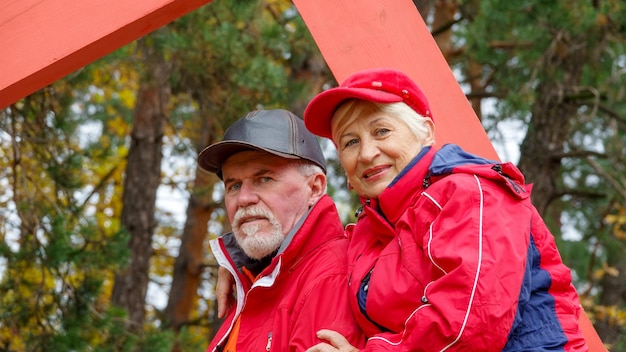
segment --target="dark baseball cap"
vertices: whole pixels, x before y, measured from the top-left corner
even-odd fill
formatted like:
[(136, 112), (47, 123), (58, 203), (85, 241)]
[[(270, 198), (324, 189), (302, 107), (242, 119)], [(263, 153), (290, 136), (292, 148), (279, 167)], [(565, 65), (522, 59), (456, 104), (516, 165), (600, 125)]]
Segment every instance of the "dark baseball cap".
[(304, 120), (307, 128), (316, 135), (332, 139), (331, 126), (331, 120), (336, 110), (347, 99), (358, 99), (378, 103), (385, 103), (404, 102), (419, 114), (425, 117), (433, 118), (428, 101), (424, 93), (410, 77), (397, 69), (389, 68), (369, 68), (354, 73), (348, 77), (339, 86), (322, 92), (313, 98), (308, 105), (304, 113)]
[(199, 153), (198, 160), (199, 166), (207, 171), (215, 173), (222, 179), (221, 168), (223, 163), (231, 156), (242, 151), (255, 150), (264, 151), (282, 157), (290, 159), (303, 159), (308, 160), (319, 166), (326, 172), (326, 163), (317, 137), (306, 129), (303, 120), (287, 110), (279, 109), (253, 111), (238, 120), (226, 130), (223, 140), (207, 147)]

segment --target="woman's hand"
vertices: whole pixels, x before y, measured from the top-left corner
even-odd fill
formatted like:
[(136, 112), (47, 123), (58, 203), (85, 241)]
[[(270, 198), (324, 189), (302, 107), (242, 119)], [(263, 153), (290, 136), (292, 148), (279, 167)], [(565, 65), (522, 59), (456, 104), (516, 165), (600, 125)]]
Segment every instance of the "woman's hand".
[(323, 329), (317, 332), (317, 338), (328, 341), (331, 344), (325, 343), (320, 343), (306, 350), (306, 352), (358, 352), (359, 350), (350, 344), (344, 336), (339, 333), (335, 331)]
[(215, 291), (217, 301), (218, 309), (218, 318), (222, 318), (225, 316), (228, 309), (234, 302), (233, 292), (234, 279), (230, 272), (224, 267), (220, 266), (218, 269), (216, 286)]

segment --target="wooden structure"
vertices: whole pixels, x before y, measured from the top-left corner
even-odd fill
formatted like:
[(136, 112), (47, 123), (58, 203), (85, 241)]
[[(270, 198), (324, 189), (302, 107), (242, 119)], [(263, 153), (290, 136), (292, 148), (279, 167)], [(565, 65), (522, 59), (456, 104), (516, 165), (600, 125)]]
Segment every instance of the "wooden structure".
[[(499, 159), (497, 154), (416, 8), (410, 0), (394, 0), (392, 6), (390, 0), (293, 0), (335, 77), (339, 82), (356, 70), (369, 67), (383, 66), (401, 69), (417, 81), (428, 96), (436, 123), (438, 144), (453, 141), (469, 151), (493, 159)], [(0, 56), (0, 110), (64, 76), (132, 41), (205, 4), (211, 0), (94, 0), (78, 2), (71, 0), (8, 0), (0, 3), (0, 44), (4, 54)], [(586, 314), (581, 314), (581, 325), (592, 352), (606, 351)]]
[(0, 110), (5, 107), (144, 35), (211, 1), (209, 0), (94, 0), (84, 1), (62, 0), (5, 0), (0, 2), (0, 46), (3, 52), (0, 56)]

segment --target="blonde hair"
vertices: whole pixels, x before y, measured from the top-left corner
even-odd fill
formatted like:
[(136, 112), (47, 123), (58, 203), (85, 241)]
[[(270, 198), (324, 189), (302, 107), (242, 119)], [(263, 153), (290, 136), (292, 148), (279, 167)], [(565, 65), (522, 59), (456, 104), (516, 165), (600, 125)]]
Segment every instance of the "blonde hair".
[[(377, 112), (382, 112), (398, 119), (406, 124), (411, 132), (420, 140), (426, 140), (431, 132), (427, 122), (430, 118), (421, 115), (403, 102), (391, 103), (378, 103), (356, 99), (349, 99), (340, 105), (334, 114), (331, 120), (331, 129), (334, 143), (336, 136), (340, 136), (345, 128), (362, 116)], [(344, 127), (340, 130), (336, 130), (339, 125)], [(434, 135), (433, 140), (431, 144), (434, 144)]]

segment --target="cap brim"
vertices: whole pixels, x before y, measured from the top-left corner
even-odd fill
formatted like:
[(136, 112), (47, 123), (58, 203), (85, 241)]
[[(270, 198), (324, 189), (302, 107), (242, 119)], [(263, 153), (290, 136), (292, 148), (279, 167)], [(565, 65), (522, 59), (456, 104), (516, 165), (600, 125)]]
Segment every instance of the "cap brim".
[(203, 169), (217, 174), (221, 179), (221, 168), (223, 163), (231, 156), (240, 152), (253, 150), (262, 151), (285, 158), (294, 159), (299, 159), (299, 157), (294, 155), (288, 154), (265, 148), (260, 147), (246, 142), (229, 140), (227, 141), (222, 141), (209, 146), (201, 151), (198, 156), (198, 165)]
[(390, 103), (404, 101), (397, 95), (380, 90), (365, 88), (336, 87), (323, 92), (314, 97), (308, 105), (304, 113), (304, 121), (306, 126), (309, 131), (319, 136), (332, 139), (331, 122), (333, 115), (340, 104), (347, 99), (359, 99), (379, 103)]

